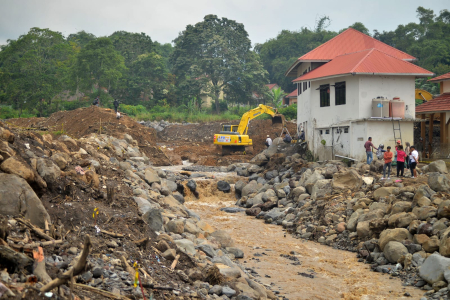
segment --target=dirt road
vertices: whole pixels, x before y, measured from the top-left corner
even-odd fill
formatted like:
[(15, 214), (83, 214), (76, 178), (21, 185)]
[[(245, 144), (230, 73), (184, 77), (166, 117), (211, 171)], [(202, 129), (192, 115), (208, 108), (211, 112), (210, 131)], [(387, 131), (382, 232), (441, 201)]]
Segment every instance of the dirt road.
[[(236, 246), (244, 250), (245, 256), (243, 265), (255, 271), (253, 275), (265, 284), (271, 285), (273, 291), (277, 291), (288, 299), (384, 299), (419, 299), (424, 292), (412, 287), (403, 287), (399, 279), (369, 271), (369, 265), (358, 263), (355, 253), (338, 250), (313, 242), (293, 238), (290, 234), (285, 234), (281, 226), (265, 224), (263, 221), (247, 216), (243, 213), (231, 214), (220, 211), (221, 207), (234, 206), (234, 195), (215, 192), (203, 181), (203, 190), (199, 193), (205, 195), (196, 200), (189, 200), (185, 203), (187, 207), (198, 213), (202, 219), (218, 229), (227, 230), (235, 240)], [(403, 296), (407, 291), (412, 297)], [(304, 277), (312, 274), (314, 278)], [(290, 254), (294, 250), (294, 255)], [(296, 262), (295, 257), (300, 263)], [(290, 259), (285, 256), (289, 255)]]

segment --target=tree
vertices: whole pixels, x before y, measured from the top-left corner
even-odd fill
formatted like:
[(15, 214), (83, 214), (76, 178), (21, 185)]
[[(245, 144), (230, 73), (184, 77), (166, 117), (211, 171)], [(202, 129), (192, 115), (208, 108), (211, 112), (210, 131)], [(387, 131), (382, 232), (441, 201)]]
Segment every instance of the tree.
[(266, 93), (266, 95), (270, 100), (274, 106), (275, 108), (279, 108), (283, 105), (282, 101), (284, 97), (284, 96), (288, 95), (280, 88), (282, 87), (277, 87), (279, 88), (273, 88), (270, 92)]
[(146, 53), (150, 53), (154, 51), (154, 45), (150, 37), (143, 33), (132, 33), (124, 31), (116, 31), (109, 37), (113, 43), (114, 47), (124, 58), (125, 66), (130, 67), (133, 62), (136, 61), (139, 56)]
[(45, 29), (41, 29), (36, 27), (31, 29), (26, 35), (21, 36), (16, 40), (8, 40), (8, 44), (1, 47), (0, 56), (0, 72), (1, 76), (0, 85), (0, 90), (4, 90), (4, 97), (7, 102), (11, 104), (17, 109), (29, 108), (32, 109), (38, 108), (40, 113), (44, 113), (43, 108), (51, 103), (53, 98), (61, 92), (65, 86), (64, 81), (67, 70), (65, 66), (66, 63), (74, 53), (74, 49), (64, 38), (61, 33)]
[[(255, 55), (250, 54), (251, 43), (247, 33), (243, 25), (235, 21), (224, 18), (220, 19), (215, 15), (207, 15), (202, 22), (193, 25), (188, 25), (184, 31), (174, 40), (175, 46), (170, 60), (174, 74), (178, 76), (181, 81), (199, 85), (202, 91), (207, 93), (212, 97), (216, 104), (216, 112), (219, 113), (219, 95), (222, 90), (230, 90), (236, 87), (238, 82), (255, 73), (265, 73)], [(265, 76), (257, 76), (252, 83), (255, 85), (262, 85), (267, 82)], [(247, 93), (251, 92), (248, 85), (241, 86)], [(256, 80), (262, 80), (262, 82), (256, 82)]]
[[(370, 36), (370, 34), (369, 30), (363, 23), (359, 22), (355, 22), (355, 23), (349, 26), (348, 28), (353, 28), (354, 29), (359, 31), (365, 34)], [(340, 30), (339, 34), (340, 33), (346, 30), (347, 28), (343, 28), (345, 29)]]
[(96, 39), (96, 36), (91, 33), (88, 33), (83, 30), (84, 31), (80, 31), (74, 34), (70, 34), (67, 38), (67, 41), (76, 43), (81, 48), (85, 46), (91, 41)]
[(111, 40), (105, 36), (91, 41), (79, 52), (76, 64), (76, 73), (81, 79), (81, 84), (84, 89), (90, 89), (93, 85), (97, 85), (100, 87), (107, 87), (108, 91), (117, 85), (118, 81), (126, 70), (123, 57), (115, 50)]

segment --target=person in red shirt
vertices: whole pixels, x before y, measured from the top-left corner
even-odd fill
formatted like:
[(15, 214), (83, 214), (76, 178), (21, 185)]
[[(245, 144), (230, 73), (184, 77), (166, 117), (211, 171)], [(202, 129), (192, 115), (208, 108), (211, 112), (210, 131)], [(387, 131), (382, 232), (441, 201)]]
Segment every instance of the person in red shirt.
[(407, 155), (405, 151), (404, 152), (403, 147), (402, 145), (398, 145), (397, 148), (397, 176), (398, 178), (400, 173), (402, 178), (404, 175), (405, 159)]
[(370, 137), (369, 136), (368, 141), (365, 142), (364, 147), (366, 151), (367, 160), (367, 164), (370, 165), (373, 159), (373, 152), (372, 148), (376, 148), (374, 149), (378, 150), (372, 143), (372, 138)]
[(388, 168), (388, 175), (387, 179), (390, 179), (391, 168), (393, 156), (393, 152), (391, 152), (391, 147), (389, 146), (388, 145), (387, 150), (384, 154), (384, 159), (385, 163), (383, 167), (383, 177), (380, 179), (382, 180), (386, 178), (386, 168)]

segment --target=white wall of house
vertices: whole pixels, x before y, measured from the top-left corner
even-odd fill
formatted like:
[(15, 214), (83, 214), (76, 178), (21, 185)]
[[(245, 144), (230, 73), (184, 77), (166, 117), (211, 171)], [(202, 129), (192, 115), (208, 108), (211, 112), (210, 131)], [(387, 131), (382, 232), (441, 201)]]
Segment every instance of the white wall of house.
[[(396, 76), (348, 75), (323, 80), (311, 81), (311, 87), (298, 96), (297, 122), (305, 127), (306, 135), (310, 148), (319, 159), (331, 159), (332, 154), (331, 147), (333, 138), (331, 132), (349, 121), (365, 118), (370, 118), (372, 114), (372, 99), (381, 96), (390, 99), (398, 97), (405, 102), (405, 118), (415, 118), (415, 78), (411, 76)], [(363, 146), (369, 135), (373, 137), (375, 143), (390, 144), (394, 145), (392, 122), (378, 121), (365, 121), (363, 122), (352, 122), (348, 133), (341, 133), (342, 142), (336, 140), (337, 136), (335, 131), (334, 138), (334, 154), (352, 157), (363, 160), (365, 155)], [(346, 81), (346, 105), (335, 105), (335, 92), (333, 84)], [(330, 84), (330, 107), (320, 107), (320, 96), (319, 85)], [(413, 122), (401, 122), (402, 137), (404, 141), (413, 141)], [(309, 67), (306, 63), (298, 72), (300, 76), (303, 71)], [(322, 139), (326, 141), (325, 148), (321, 143)], [(326, 136), (326, 128), (330, 133)]]

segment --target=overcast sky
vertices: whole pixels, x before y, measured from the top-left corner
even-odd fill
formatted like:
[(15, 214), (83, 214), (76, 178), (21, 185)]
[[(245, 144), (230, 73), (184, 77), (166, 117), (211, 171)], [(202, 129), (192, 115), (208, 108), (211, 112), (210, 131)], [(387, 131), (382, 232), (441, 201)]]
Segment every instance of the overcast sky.
[(415, 9), (419, 6), (432, 9), (437, 13), (443, 9), (450, 9), (450, 0), (419, 1), (415, 0), (307, 0), (184, 0), (180, 1), (170, 0), (48, 0), (0, 0), (0, 44), (6, 44), (6, 39), (16, 39), (33, 27), (47, 28), (62, 32), (65, 36), (83, 30), (98, 36), (110, 35), (115, 31), (144, 32), (154, 40), (164, 43), (171, 42), (187, 24), (194, 24), (202, 20), (205, 15), (214, 14), (243, 23), (249, 34), (252, 44), (261, 43), (276, 36), (283, 29), (298, 30), (302, 27), (314, 28), (316, 20), (325, 14), (331, 18), (330, 30), (338, 31), (356, 22), (362, 22), (371, 32), (375, 29), (380, 31), (396, 29), (397, 25), (417, 21)]

